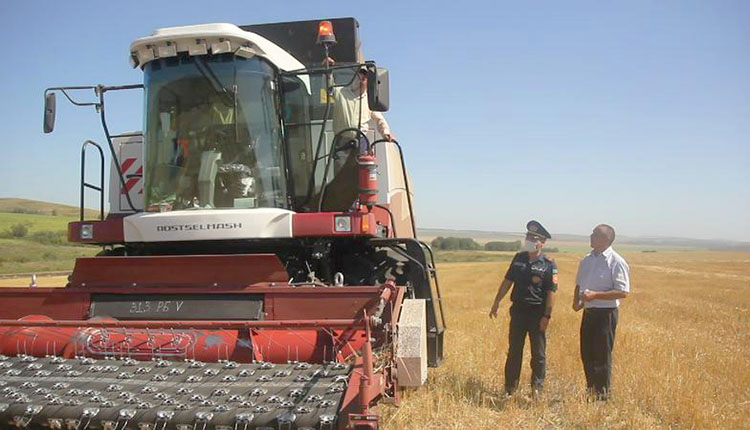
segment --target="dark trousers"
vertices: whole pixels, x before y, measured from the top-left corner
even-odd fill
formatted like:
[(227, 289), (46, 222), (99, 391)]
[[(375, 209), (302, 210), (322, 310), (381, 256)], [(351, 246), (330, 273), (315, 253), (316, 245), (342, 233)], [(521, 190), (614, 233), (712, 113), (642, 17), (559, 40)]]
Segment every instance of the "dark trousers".
[(539, 330), (539, 323), (544, 311), (544, 306), (526, 306), (515, 304), (510, 309), (509, 347), (505, 367), (505, 388), (507, 393), (512, 393), (518, 386), (522, 362), (525, 339), (528, 333), (531, 344), (531, 365), (532, 373), (531, 384), (533, 388), (541, 389), (544, 383), (546, 364), (546, 334)]
[(606, 399), (609, 394), (611, 379), (612, 355), (618, 318), (618, 308), (591, 308), (584, 310), (580, 331), (580, 349), (588, 390), (601, 399)]

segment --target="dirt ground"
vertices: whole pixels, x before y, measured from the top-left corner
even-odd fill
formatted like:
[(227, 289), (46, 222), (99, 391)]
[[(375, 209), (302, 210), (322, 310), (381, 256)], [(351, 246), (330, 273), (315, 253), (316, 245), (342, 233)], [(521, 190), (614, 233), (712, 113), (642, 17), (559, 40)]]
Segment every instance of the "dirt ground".
[(432, 369), (426, 387), (404, 393), (401, 407), (383, 406), (385, 429), (442, 428), (464, 429), (531, 428), (606, 428), (629, 429), (660, 428), (750, 428), (750, 307), (750, 253), (702, 252), (624, 253), (631, 266), (632, 294), (622, 303), (614, 354), (614, 398), (606, 403), (586, 403), (583, 394), (585, 381), (579, 356), (579, 327), (581, 315), (570, 309), (579, 254), (555, 254), (560, 270), (557, 306), (549, 329), (547, 354), (548, 370), (545, 394), (539, 400), (531, 400), (528, 384), (530, 375), (528, 345), (526, 349), (522, 380), (523, 388), (511, 398), (504, 398), (502, 368), (506, 356), (509, 301), (503, 300), (500, 321), (491, 321), (487, 314), (500, 280), (509, 262), (447, 263), (439, 266), (448, 326), (444, 364), (440, 368)]

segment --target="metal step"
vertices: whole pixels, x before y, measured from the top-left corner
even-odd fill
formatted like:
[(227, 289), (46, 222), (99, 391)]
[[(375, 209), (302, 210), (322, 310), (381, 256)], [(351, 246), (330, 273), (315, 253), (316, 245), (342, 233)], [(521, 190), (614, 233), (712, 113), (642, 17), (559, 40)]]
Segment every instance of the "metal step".
[(321, 364), (293, 363), (289, 364), (179, 361), (138, 361), (126, 358), (101, 360), (86, 358), (66, 359), (58, 357), (39, 358), (28, 356), (7, 357), (0, 355), (0, 429), (13, 428), (56, 430), (233, 430), (268, 429), (332, 429), (337, 427), (338, 413), (352, 366), (338, 363)]

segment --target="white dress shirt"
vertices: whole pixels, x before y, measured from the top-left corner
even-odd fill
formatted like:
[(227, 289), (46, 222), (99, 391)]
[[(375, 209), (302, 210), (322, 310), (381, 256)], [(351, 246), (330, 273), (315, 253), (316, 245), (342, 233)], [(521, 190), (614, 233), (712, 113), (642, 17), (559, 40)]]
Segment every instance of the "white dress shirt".
[[(629, 267), (625, 259), (612, 249), (612, 247), (609, 247), (600, 254), (593, 251), (583, 258), (580, 262), (576, 279), (576, 284), (580, 287), (579, 294), (583, 294), (584, 290), (599, 291), (619, 290), (620, 291), (629, 292), (630, 288), (630, 282)], [(597, 299), (584, 303), (585, 308), (614, 308), (619, 306), (619, 300), (606, 300)]]

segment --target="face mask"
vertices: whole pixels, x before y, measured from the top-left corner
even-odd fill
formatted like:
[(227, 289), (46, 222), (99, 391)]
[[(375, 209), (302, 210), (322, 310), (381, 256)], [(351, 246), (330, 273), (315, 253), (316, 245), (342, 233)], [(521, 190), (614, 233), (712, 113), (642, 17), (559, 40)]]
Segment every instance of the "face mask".
[(525, 240), (521, 250), (524, 251), (531, 252), (535, 252), (537, 248), (536, 246), (537, 244), (536, 242), (528, 241), (530, 240)]

